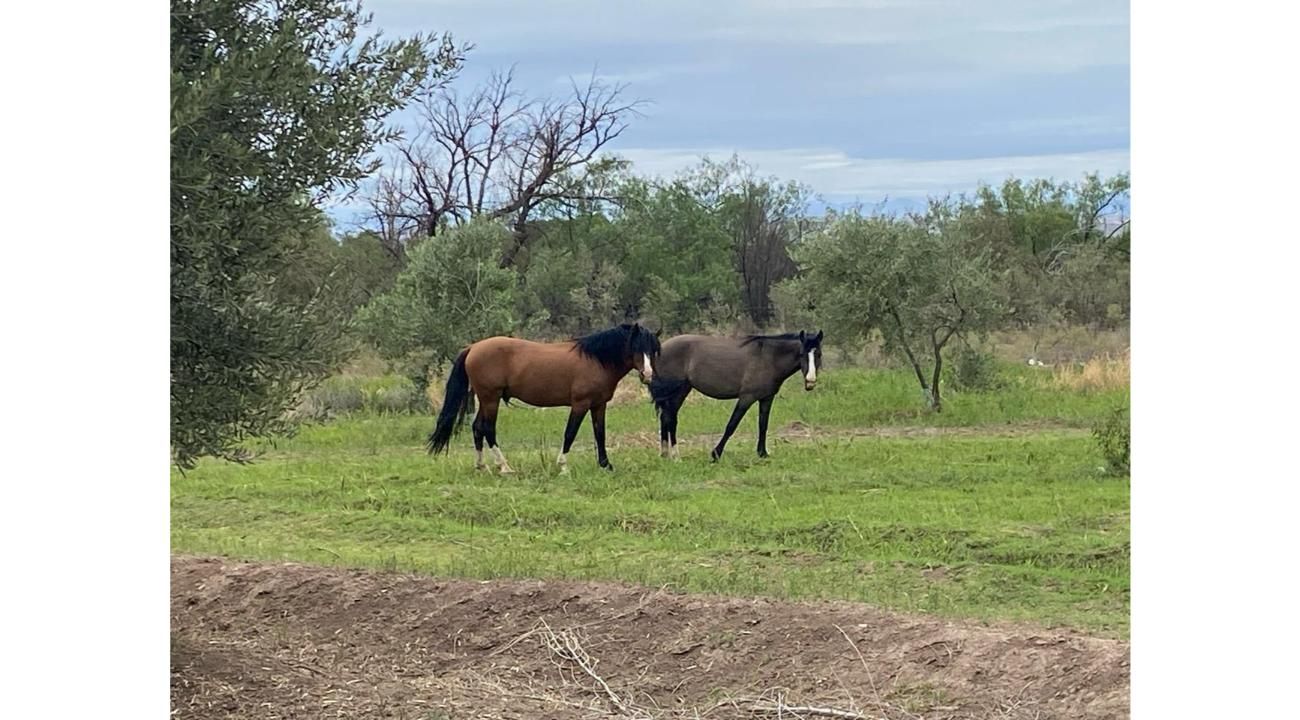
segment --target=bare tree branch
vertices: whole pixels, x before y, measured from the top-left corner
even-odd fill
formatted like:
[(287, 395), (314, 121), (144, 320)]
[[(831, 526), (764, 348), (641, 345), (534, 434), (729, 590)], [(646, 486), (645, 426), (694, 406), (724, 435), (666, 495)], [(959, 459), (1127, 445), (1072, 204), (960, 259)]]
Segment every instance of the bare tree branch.
[(478, 215), (509, 220), (515, 240), (500, 259), (502, 267), (511, 266), (529, 241), (528, 222), (543, 204), (617, 202), (617, 198), (607, 192), (588, 192), (583, 180), (584, 170), (610, 142), (620, 136), (641, 103), (623, 100), (624, 85), (607, 85), (593, 75), (584, 86), (573, 81), (569, 98), (526, 98), (513, 88), (514, 68), (492, 75), (485, 84), (463, 98), (450, 87), (435, 88), (419, 100), (421, 130), (414, 139), (397, 146), (403, 166), (401, 186), (381, 188), (371, 204), (380, 227), (399, 219), (417, 218), (420, 231), (431, 236), (447, 221), (461, 222)]

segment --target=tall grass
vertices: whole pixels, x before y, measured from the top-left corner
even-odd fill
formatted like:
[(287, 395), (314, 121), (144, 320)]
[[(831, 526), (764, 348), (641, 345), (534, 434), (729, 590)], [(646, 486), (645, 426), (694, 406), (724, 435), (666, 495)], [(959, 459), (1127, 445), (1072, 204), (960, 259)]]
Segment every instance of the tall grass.
[(1127, 349), (1114, 356), (1108, 353), (1091, 358), (1087, 362), (1055, 365), (1052, 370), (1052, 383), (1058, 387), (1078, 392), (1115, 390), (1128, 388), (1130, 384), (1130, 353)]

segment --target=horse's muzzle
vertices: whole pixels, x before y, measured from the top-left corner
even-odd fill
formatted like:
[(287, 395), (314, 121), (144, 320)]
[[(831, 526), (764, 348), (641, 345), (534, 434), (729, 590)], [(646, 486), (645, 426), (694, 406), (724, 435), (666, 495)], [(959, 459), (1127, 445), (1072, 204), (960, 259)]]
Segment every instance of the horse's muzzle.
[(805, 391), (812, 391), (816, 385), (816, 381), (809, 381), (805, 380)]

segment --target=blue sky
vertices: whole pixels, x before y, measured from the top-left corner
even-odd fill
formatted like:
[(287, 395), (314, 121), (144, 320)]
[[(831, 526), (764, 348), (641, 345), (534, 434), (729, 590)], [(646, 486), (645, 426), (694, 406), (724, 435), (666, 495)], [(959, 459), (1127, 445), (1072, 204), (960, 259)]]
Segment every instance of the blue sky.
[[(627, 96), (649, 100), (643, 115), (610, 147), (646, 174), (670, 176), (707, 154), (721, 159), (735, 152), (765, 174), (807, 183), (830, 204), (920, 201), (926, 196), (969, 191), (981, 180), (996, 183), (1010, 176), (1076, 179), (1089, 170), (1109, 174), (1129, 169), (1129, 3), (1110, 0), (804, 0), (715, 0), (632, 2), (565, 0), (534, 2), (491, 0), (368, 0), (365, 4), (387, 36), (442, 30), (476, 45), (457, 83), (471, 86), (490, 71), (514, 65), (518, 87), (532, 93), (564, 93), (572, 76), (584, 80), (593, 73), (628, 85)], [(341, 206), (332, 213), (341, 218), (351, 214)]]

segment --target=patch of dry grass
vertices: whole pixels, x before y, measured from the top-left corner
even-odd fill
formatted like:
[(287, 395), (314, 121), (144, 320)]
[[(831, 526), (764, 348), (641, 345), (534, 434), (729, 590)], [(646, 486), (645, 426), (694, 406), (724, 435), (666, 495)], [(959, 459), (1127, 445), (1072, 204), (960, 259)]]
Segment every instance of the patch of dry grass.
[(1082, 363), (1061, 364), (1053, 367), (1051, 383), (1057, 387), (1077, 391), (1115, 390), (1130, 387), (1130, 353), (1127, 349), (1117, 355), (1106, 353), (1096, 356)]

